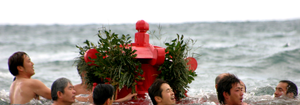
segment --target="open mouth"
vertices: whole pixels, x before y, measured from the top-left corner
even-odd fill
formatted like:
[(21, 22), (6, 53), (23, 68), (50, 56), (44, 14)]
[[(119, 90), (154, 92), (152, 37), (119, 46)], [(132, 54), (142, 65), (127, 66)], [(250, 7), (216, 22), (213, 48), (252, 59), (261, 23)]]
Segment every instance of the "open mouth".
[(175, 98), (171, 98), (171, 100), (175, 100)]
[(175, 96), (173, 94), (171, 97), (171, 100), (175, 100)]

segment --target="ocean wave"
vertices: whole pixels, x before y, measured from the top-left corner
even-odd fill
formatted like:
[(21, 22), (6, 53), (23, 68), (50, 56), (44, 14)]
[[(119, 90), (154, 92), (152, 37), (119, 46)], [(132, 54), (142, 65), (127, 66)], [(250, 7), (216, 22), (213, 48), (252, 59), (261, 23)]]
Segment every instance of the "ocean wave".
[(30, 53), (33, 55), (30, 55), (31, 58), (34, 63), (42, 63), (57, 62), (66, 62), (73, 61), (76, 59), (74, 58), (78, 56), (78, 54), (74, 52), (55, 52), (57, 53), (50, 51), (48, 52), (34, 52)]
[(264, 60), (268, 65), (289, 64), (287, 65), (292, 64), (299, 64), (300, 62), (300, 48), (295, 48), (297, 49), (283, 51), (278, 53), (276, 53), (264, 59)]

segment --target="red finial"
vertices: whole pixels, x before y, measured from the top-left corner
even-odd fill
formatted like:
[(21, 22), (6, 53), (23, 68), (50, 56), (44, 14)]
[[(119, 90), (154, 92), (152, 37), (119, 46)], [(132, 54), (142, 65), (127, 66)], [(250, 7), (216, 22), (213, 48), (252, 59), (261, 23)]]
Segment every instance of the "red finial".
[[(95, 62), (96, 61), (90, 60), (92, 59), (96, 59), (97, 58), (96, 53), (100, 53), (95, 49), (93, 48), (88, 50), (87, 50), (84, 55), (84, 59), (86, 63), (91, 62), (93, 62), (87, 65), (90, 65), (88, 66), (97, 65), (93, 63)], [(88, 58), (90, 57), (91, 59)]]
[(146, 21), (142, 20), (138, 20), (140, 21), (137, 21), (136, 26), (136, 30), (139, 32), (147, 32), (149, 29), (149, 25)]

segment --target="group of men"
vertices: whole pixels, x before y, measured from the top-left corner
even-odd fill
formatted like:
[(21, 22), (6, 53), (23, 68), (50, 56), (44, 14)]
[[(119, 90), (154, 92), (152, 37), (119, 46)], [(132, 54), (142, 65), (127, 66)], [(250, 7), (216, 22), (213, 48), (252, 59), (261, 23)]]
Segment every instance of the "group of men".
[[(218, 75), (215, 80), (215, 87), (217, 91), (217, 95), (218, 101), (216, 104), (227, 105), (247, 105), (247, 103), (243, 102), (243, 96), (246, 91), (246, 85), (238, 78), (233, 74), (227, 73), (223, 73), (219, 75)], [(164, 81), (158, 79), (152, 84), (148, 90), (149, 95), (154, 105), (164, 105), (175, 104), (176, 102), (174, 98), (174, 93), (168, 83)], [(276, 98), (284, 97), (287, 98), (296, 98), (298, 94), (298, 89), (296, 85), (292, 82), (288, 80), (281, 80), (275, 89), (274, 96)]]
[[(46, 86), (39, 80), (35, 79), (31, 79), (31, 76), (35, 74), (34, 70), (33, 63), (25, 52), (15, 52), (8, 60), (9, 71), (15, 76), (15, 79), (11, 85), (9, 94), (10, 104), (25, 104), (29, 102), (33, 99), (39, 99), (39, 95), (47, 99), (53, 99), (53, 105), (70, 105), (75, 102), (75, 99), (82, 100), (93, 100), (92, 102), (96, 105), (111, 105), (114, 101), (114, 87), (108, 84), (99, 84), (95, 87), (93, 91), (84, 92), (91, 95), (82, 99), (82, 97), (76, 97), (76, 91), (80, 92), (80, 91), (84, 89), (75, 89), (75, 87), (82, 87), (86, 88), (82, 84), (73, 86), (70, 80), (66, 78), (60, 78), (54, 81), (51, 87), (51, 89)], [(233, 74), (228, 73), (224, 73), (217, 76), (215, 81), (216, 85), (215, 85), (217, 92), (218, 101), (220, 104), (237, 105), (248, 104), (243, 102), (243, 96), (246, 91), (246, 87), (244, 83)], [(158, 79), (149, 87), (148, 92), (153, 104), (157, 105), (176, 104), (176, 99), (173, 91), (169, 84), (165, 81)], [(281, 80), (277, 86), (274, 94), (276, 98), (284, 96), (292, 98), (296, 98), (298, 94), (297, 86), (292, 82), (288, 80)], [(130, 94), (121, 101), (125, 101), (131, 98), (137, 94)]]
[[(221, 73), (223, 74), (218, 75), (215, 80), (215, 88), (216, 86), (218, 100), (220, 104), (237, 105), (247, 105), (247, 103), (243, 102), (243, 95), (246, 91), (246, 85), (239, 79), (234, 75), (229, 73)], [(287, 98), (296, 98), (296, 97), (298, 94), (298, 89), (296, 85), (292, 82), (288, 80), (281, 80), (278, 84), (275, 89), (274, 96), (276, 98), (282, 98), (280, 97)]]
[[(76, 91), (74, 90), (81, 90), (79, 89), (75, 89), (70, 80), (66, 78), (60, 78), (54, 81), (51, 87), (51, 89), (49, 88), (43, 83), (39, 80), (35, 79), (31, 79), (31, 76), (35, 74), (34, 68), (34, 64), (29, 57), (25, 52), (15, 52), (14, 54), (9, 57), (8, 62), (9, 70), (14, 77), (15, 75), (15, 78), (12, 84), (11, 83), (9, 94), (10, 104), (25, 104), (29, 102), (33, 99), (39, 99), (39, 95), (47, 99), (52, 99), (53, 101), (53, 105), (70, 105), (75, 102), (76, 99), (79, 100), (89, 101), (93, 103), (95, 104), (93, 105), (111, 105), (113, 101), (114, 103), (113, 97), (114, 89), (111, 85), (105, 84), (98, 84), (94, 89), (92, 93), (90, 92), (86, 92), (91, 95), (87, 96), (89, 97), (76, 97)], [(124, 98), (121, 98), (121, 101), (125, 101), (132, 98), (132, 97), (136, 95), (137, 94), (130, 94)]]

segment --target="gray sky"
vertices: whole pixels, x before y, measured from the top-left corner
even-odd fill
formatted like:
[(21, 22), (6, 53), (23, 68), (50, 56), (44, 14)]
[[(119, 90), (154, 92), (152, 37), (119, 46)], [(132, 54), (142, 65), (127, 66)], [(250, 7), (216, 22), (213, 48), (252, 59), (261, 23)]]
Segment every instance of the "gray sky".
[(135, 23), (139, 20), (143, 19), (149, 23), (178, 23), (187, 22), (220, 21), (240, 21), (283, 20), (300, 18), (299, 10), (300, 12), (300, 1), (296, 0), (46, 0), (2, 0), (0, 3), (0, 24), (79, 24), (102, 23), (106, 24), (125, 23)]

